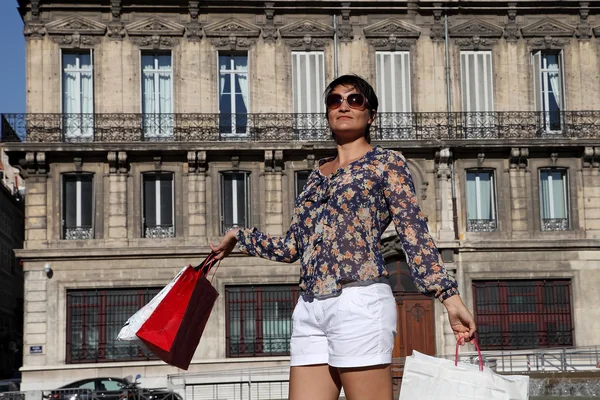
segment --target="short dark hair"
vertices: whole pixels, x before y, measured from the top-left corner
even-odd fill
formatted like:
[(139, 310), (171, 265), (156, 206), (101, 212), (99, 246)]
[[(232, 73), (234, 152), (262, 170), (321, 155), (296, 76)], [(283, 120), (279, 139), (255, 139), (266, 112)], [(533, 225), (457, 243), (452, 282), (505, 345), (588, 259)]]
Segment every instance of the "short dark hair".
[[(327, 87), (324, 92), (324, 100), (325, 102), (330, 93), (338, 86), (345, 86), (352, 87), (361, 94), (364, 95), (368, 102), (368, 107), (372, 117), (373, 115), (373, 110), (377, 111), (378, 107), (378, 99), (373, 88), (366, 80), (359, 76), (354, 74), (346, 74), (348, 75), (343, 75), (333, 80)], [(368, 125), (364, 136), (369, 144), (371, 140), (370, 135), (370, 125)], [(328, 116), (328, 111), (326, 107), (326, 116)]]

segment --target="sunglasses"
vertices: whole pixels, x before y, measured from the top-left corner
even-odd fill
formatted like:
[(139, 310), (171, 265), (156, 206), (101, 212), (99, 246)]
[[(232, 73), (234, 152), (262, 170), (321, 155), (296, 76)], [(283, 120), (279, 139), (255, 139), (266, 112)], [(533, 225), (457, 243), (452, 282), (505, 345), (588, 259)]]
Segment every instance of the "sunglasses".
[(367, 106), (368, 102), (366, 98), (363, 94), (357, 93), (353, 93), (344, 98), (341, 94), (330, 94), (326, 99), (326, 105), (328, 110), (333, 110), (339, 108), (345, 100), (350, 108), (358, 110), (365, 110)]

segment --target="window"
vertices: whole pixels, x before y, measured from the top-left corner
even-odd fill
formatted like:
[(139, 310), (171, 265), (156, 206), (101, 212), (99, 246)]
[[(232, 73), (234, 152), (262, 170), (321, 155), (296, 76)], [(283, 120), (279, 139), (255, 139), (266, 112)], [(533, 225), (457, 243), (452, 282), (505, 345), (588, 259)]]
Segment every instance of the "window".
[(221, 203), (222, 201), (221, 211), (222, 231), (223, 233), (232, 228), (244, 228), (249, 226), (249, 181), (250, 173), (246, 172), (224, 172), (221, 176), (221, 186), (222, 190)]
[(142, 53), (141, 59), (142, 65), (142, 102), (143, 124), (143, 132), (145, 140), (157, 140), (172, 137), (174, 124), (173, 115), (173, 96), (172, 59), (171, 54), (158, 53), (152, 54)]
[(90, 50), (85, 52), (62, 52), (62, 99), (63, 129), (64, 139), (67, 141), (90, 141), (93, 135), (94, 119), (93, 70), (93, 52)]
[(515, 280), (513, 281), (473, 281), (473, 288), (475, 303), (474, 308), (480, 343), (482, 349), (490, 350), (499, 349), (512, 349), (569, 346), (573, 346), (573, 329), (571, 312), (571, 280)]
[(295, 174), (295, 197), (298, 197), (302, 192), (308, 180), (309, 174), (310, 176), (311, 171), (307, 170), (303, 170), (305, 171), (297, 171)]
[(229, 286), (225, 288), (226, 316), (226, 344), (228, 357), (289, 355), (292, 322), (291, 317), (300, 292), (297, 285), (270, 285), (268, 286)]
[(94, 237), (93, 230), (93, 201), (94, 197), (93, 188), (93, 174), (65, 174), (63, 177), (63, 207), (62, 214), (63, 238), (67, 240), (78, 240), (91, 239)]
[(465, 133), (467, 137), (472, 135), (478, 137), (486, 134), (485, 129), (482, 133), (482, 128), (491, 128), (496, 125), (494, 119), (492, 53), (489, 51), (461, 51), (460, 56), (461, 78), (462, 109), (465, 113), (463, 115), (465, 127)]
[(89, 363), (157, 359), (151, 353), (132, 342), (126, 341), (117, 341), (117, 336), (127, 319), (152, 299), (162, 289), (158, 288), (145, 288), (141, 289), (72, 290), (67, 290), (67, 363)]
[(394, 137), (405, 135), (409, 135), (412, 130), (411, 85), (410, 52), (400, 52), (378, 51), (376, 55), (377, 91), (380, 100), (378, 117), (377, 115), (379, 129), (382, 133), (382, 139), (388, 137), (387, 133)]
[(248, 78), (248, 58), (247, 54), (237, 55), (229, 55), (219, 54), (219, 93), (220, 133), (224, 135), (246, 135), (248, 131), (249, 89)]
[(409, 293), (420, 293), (411, 277), (410, 270), (406, 261), (404, 258), (392, 258), (386, 261), (386, 268), (389, 274), (390, 284), (394, 292)]
[(143, 233), (145, 238), (163, 238), (175, 236), (174, 221), (174, 206), (173, 173), (147, 173), (143, 175)]
[(494, 171), (472, 170), (467, 172), (466, 187), (467, 199), (467, 230), (475, 232), (490, 231), (495, 231), (497, 228), (495, 199), (495, 192)]
[(299, 140), (309, 140), (315, 137), (326, 131), (327, 123), (324, 116), (325, 110), (324, 102), (322, 96), (325, 89), (324, 62), (324, 54), (321, 50), (312, 52), (292, 52), (292, 88), (294, 103), (295, 122), (294, 126)]
[(565, 100), (563, 82), (563, 59), (562, 52), (553, 52), (537, 51), (532, 54), (535, 105), (536, 109), (541, 114), (540, 121), (541, 129), (545, 132), (556, 132), (562, 129), (562, 112), (565, 108), (564, 104)]
[(540, 171), (540, 202), (542, 226), (542, 231), (563, 231), (569, 229), (569, 213), (567, 171), (559, 169), (545, 169)]

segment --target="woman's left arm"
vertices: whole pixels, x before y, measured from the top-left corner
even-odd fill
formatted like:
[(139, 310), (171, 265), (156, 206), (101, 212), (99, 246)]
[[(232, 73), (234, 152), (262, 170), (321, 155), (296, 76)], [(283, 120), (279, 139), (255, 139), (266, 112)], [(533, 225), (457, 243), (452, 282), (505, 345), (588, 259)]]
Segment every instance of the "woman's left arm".
[(408, 263), (413, 281), (419, 290), (425, 294), (434, 296), (442, 301), (458, 293), (456, 280), (450, 276), (444, 266), (439, 252), (430, 233), (424, 216), (418, 204), (413, 181), (404, 158), (399, 152), (391, 152), (392, 156), (385, 165), (384, 176), (384, 196)]

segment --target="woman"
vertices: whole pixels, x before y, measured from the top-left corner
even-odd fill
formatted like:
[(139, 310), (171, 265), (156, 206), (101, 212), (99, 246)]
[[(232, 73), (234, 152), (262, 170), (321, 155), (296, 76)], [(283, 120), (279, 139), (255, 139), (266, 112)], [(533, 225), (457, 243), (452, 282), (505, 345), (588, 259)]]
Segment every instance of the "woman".
[(455, 280), (447, 274), (417, 202), (412, 180), (403, 156), (398, 152), (370, 145), (369, 129), (375, 118), (378, 100), (371, 86), (359, 76), (345, 75), (333, 81), (325, 91), (328, 122), (337, 145), (337, 156), (320, 160), (297, 199), (291, 226), (285, 237), (273, 237), (254, 229), (230, 230), (218, 245), (210, 245), (219, 260), (226, 257), (238, 243), (241, 252), (288, 263), (301, 259), (300, 285), (302, 293), (292, 316), (290, 400), (332, 400), (338, 398), (342, 386), (348, 400), (392, 399), (391, 361), (397, 320), (395, 303), (381, 251), (380, 236), (392, 221), (402, 243), (413, 281), (423, 293), (436, 297), (446, 306), (451, 326), (457, 339), (469, 341), (475, 331), (474, 319), (461, 300)]

